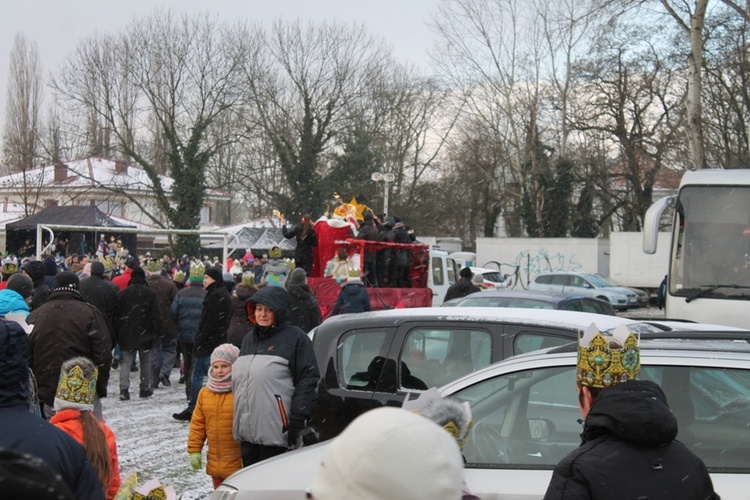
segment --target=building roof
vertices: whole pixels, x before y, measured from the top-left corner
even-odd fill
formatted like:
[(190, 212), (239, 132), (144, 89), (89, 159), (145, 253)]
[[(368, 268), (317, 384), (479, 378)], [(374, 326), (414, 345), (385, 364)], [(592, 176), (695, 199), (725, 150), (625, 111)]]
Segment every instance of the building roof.
[[(117, 161), (93, 157), (69, 161), (63, 164), (43, 166), (23, 172), (18, 172), (0, 177), (0, 189), (17, 189), (21, 185), (43, 186), (45, 190), (86, 190), (104, 187), (130, 193), (149, 193), (153, 191), (152, 183), (145, 170)], [(160, 175), (159, 179), (162, 187), (166, 192), (170, 192), (175, 181), (170, 177)], [(210, 199), (229, 198), (231, 194), (218, 190), (207, 190), (206, 194)], [(56, 177), (56, 169), (66, 168), (59, 172)]]

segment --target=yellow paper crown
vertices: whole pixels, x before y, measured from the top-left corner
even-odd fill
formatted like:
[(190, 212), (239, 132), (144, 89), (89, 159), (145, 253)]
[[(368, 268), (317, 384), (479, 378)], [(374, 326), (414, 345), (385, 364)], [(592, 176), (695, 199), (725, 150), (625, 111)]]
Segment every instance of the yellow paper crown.
[(275, 246), (269, 249), (269, 258), (274, 259), (279, 259), (282, 257), (282, 253), (281, 249), (277, 246)]
[(186, 280), (186, 273), (180, 270), (177, 271), (173, 273), (173, 281), (180, 283), (184, 283)]
[(190, 268), (190, 274), (191, 278), (199, 278), (197, 277), (203, 278), (205, 274), (205, 268), (202, 262), (196, 263), (191, 263)]
[(636, 379), (640, 369), (640, 360), (638, 338), (623, 325), (616, 327), (611, 337), (605, 337), (593, 323), (588, 327), (579, 341), (577, 368), (577, 382), (585, 386), (596, 388), (604, 388), (618, 383)]
[(112, 271), (114, 267), (114, 263), (113, 262), (109, 257), (106, 257), (102, 259), (103, 266), (104, 264), (105, 271)]
[(68, 371), (61, 371), (55, 396), (55, 398), (69, 402), (80, 404), (92, 405), (96, 391), (96, 386), (98, 375), (98, 369), (95, 367), (91, 378), (86, 378), (82, 369), (79, 365), (75, 365)]
[(160, 272), (161, 270), (161, 266), (159, 261), (155, 260), (150, 260), (147, 264), (147, 268), (148, 272), (153, 273)]
[(359, 278), (360, 276), (359, 270), (350, 268), (348, 271), (348, 277), (351, 278)]
[(241, 284), (245, 286), (254, 286), (254, 274), (249, 272), (246, 272), (242, 274)]

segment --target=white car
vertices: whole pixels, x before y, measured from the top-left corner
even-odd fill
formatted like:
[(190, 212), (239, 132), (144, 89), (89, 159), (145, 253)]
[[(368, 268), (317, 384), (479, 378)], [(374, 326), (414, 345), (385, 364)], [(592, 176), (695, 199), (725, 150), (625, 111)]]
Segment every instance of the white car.
[(529, 285), (529, 290), (534, 290), (552, 292), (566, 292), (575, 293), (608, 301), (616, 310), (624, 310), (638, 306), (638, 298), (634, 292), (626, 288), (612, 286), (596, 274), (573, 272), (553, 272), (538, 274)]
[[(484, 499), (541, 499), (545, 492), (555, 466), (566, 454), (580, 445), (580, 416), (575, 396), (576, 342), (567, 345), (512, 357), (466, 376), (441, 388), (440, 393), (470, 403), (475, 427), (462, 451), (466, 460), (465, 480), (475, 494)], [(643, 333), (641, 344), (641, 378), (655, 381), (663, 388), (680, 427), (678, 438), (702, 458), (710, 473), (716, 492), (725, 500), (746, 499), (750, 484), (750, 434), (747, 430), (750, 398), (750, 333), (729, 332), (672, 332), (655, 335)], [(273, 458), (246, 468), (229, 477), (210, 497), (215, 500), (303, 498), (313, 479), (329, 441)], [(677, 339), (647, 340), (650, 335), (654, 337), (676, 335)]]
[(502, 274), (499, 270), (486, 268), (474, 267), (470, 267), (470, 269), (474, 275), (480, 274), (483, 278), (485, 285), (490, 288), (506, 288), (507, 284)]

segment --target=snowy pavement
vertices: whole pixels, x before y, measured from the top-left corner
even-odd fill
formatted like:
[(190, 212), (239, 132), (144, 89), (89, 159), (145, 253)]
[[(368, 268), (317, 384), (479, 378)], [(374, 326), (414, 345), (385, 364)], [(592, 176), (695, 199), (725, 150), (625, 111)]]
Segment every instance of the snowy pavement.
[[(111, 371), (108, 387), (108, 397), (102, 400), (105, 420), (116, 436), (121, 475), (123, 479), (131, 472), (138, 472), (139, 484), (156, 477), (164, 484), (173, 486), (178, 498), (185, 500), (206, 499), (213, 490), (211, 477), (203, 471), (193, 471), (188, 462), (187, 441), (190, 424), (173, 420), (172, 414), (182, 411), (187, 405), (184, 385), (178, 384), (179, 370), (173, 370), (171, 377), (172, 386), (155, 388), (153, 397), (142, 399), (138, 398), (138, 372), (131, 373), (130, 401), (119, 401), (119, 369)], [(206, 447), (204, 447), (204, 469)]]

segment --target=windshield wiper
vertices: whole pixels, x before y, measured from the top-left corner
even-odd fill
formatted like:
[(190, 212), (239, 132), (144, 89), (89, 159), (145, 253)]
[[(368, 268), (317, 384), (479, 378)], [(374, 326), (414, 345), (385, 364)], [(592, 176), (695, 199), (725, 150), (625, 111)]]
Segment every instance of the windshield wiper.
[(720, 288), (748, 289), (750, 289), (750, 286), (745, 285), (731, 284), (716, 284), (712, 285), (701, 285), (702, 289), (687, 297), (685, 302), (688, 303)]

